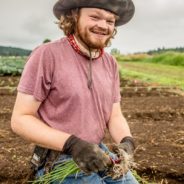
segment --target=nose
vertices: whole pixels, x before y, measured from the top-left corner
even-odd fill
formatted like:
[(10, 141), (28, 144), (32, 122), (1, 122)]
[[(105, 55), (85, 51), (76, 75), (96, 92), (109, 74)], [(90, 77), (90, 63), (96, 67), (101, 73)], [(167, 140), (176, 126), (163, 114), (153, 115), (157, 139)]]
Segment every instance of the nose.
[(107, 28), (107, 24), (106, 20), (101, 19), (103, 20), (98, 21), (98, 27), (102, 28), (103, 29), (107, 29), (108, 27)]

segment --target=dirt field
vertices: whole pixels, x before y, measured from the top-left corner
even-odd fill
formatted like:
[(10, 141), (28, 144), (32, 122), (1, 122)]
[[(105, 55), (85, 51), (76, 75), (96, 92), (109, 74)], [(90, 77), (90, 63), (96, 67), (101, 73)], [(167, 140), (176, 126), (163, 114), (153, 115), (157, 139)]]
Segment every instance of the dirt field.
[[(184, 183), (184, 97), (181, 92), (175, 91), (168, 89), (157, 87), (148, 86), (139, 82), (129, 81), (122, 81), (122, 110), (129, 123), (133, 135), (136, 141), (137, 148), (135, 154), (135, 162), (138, 164), (136, 169), (140, 175), (156, 183), (169, 184), (179, 184)], [(17, 85), (18, 78), (0, 77), (0, 183), (5, 184), (9, 184), (24, 183), (26, 177), (29, 172), (29, 166), (28, 162), (30, 158), (33, 145), (21, 139), (12, 132), (10, 128), (10, 119), (13, 106), (15, 99), (15, 89), (11, 88)], [(4, 86), (12, 86), (9, 88)]]

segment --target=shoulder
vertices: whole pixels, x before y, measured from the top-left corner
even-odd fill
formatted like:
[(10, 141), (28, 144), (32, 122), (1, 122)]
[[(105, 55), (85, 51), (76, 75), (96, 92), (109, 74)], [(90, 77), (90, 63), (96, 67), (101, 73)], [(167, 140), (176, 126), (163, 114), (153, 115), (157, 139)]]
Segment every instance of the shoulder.
[(36, 47), (32, 52), (32, 54), (37, 53), (43, 54), (43, 53), (47, 55), (54, 53), (56, 53), (62, 50), (67, 47), (68, 43), (67, 38), (63, 37), (65, 38), (62, 38), (57, 40), (42, 44)]
[(107, 52), (104, 52), (104, 57), (111, 61), (111, 62), (116, 63), (117, 63), (117, 61), (115, 57)]
[(106, 64), (107, 62), (111, 67), (116, 68), (117, 68), (118, 63), (117, 62), (116, 58), (110, 54), (106, 52), (105, 51), (102, 57), (105, 59)]

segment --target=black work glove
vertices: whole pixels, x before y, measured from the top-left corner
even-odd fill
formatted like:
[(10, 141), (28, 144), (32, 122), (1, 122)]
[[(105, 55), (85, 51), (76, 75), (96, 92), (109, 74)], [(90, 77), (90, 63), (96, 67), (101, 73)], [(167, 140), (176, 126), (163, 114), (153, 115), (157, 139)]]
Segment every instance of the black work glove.
[(119, 145), (119, 149), (123, 149), (127, 154), (133, 157), (133, 155), (135, 148), (135, 144), (133, 138), (129, 136), (125, 136), (127, 137), (124, 137), (121, 141)]
[(126, 174), (129, 170), (134, 164), (133, 159), (133, 154), (135, 149), (135, 145), (132, 137), (128, 136), (127, 136), (123, 138), (120, 143), (115, 149), (116, 150), (114, 150), (117, 155), (119, 159), (119, 163), (121, 167), (121, 171), (119, 175), (115, 175), (111, 177), (116, 178), (117, 178), (121, 176), (122, 175)]
[(106, 169), (111, 163), (111, 161), (108, 155), (107, 155), (100, 149), (98, 145), (86, 142), (86, 141), (80, 139), (73, 135), (69, 137), (65, 143), (63, 149), (63, 153), (72, 155), (73, 159), (79, 167), (82, 170), (87, 173), (94, 172), (96, 172), (106, 170)]

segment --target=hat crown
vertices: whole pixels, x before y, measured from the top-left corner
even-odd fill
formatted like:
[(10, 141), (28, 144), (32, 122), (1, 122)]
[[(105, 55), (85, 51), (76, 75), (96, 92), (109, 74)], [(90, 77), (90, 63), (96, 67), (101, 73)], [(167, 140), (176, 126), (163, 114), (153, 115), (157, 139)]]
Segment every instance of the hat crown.
[(60, 19), (61, 15), (64, 15), (68, 10), (76, 8), (80, 8), (84, 7), (89, 8), (97, 8), (104, 9), (113, 13), (119, 16), (119, 18), (116, 22), (116, 26), (119, 26), (124, 24), (128, 22), (133, 17), (135, 9), (134, 5), (132, 1), (133, 0), (89, 0), (58, 0), (54, 6), (53, 11), (55, 16), (59, 19)]

